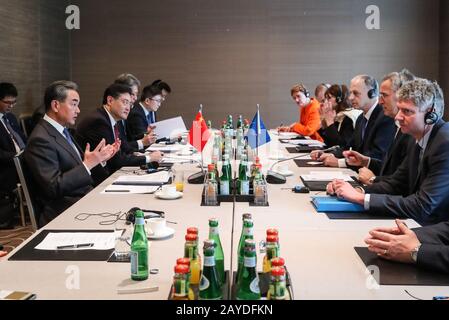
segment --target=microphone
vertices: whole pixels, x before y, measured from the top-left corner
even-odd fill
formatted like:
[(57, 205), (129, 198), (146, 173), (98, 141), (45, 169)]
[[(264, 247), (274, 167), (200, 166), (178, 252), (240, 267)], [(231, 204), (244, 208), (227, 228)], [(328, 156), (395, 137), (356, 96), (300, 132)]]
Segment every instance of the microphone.
[[(309, 156), (309, 154), (302, 154), (296, 156), (284, 159), (279, 160), (272, 164), (271, 168), (267, 171), (266, 182), (272, 184), (282, 184), (286, 183), (286, 177), (281, 174), (278, 173), (273, 171), (274, 166), (280, 163), (287, 161)], [(321, 150), (320, 151), (324, 153), (332, 151), (338, 148), (338, 146), (334, 146), (327, 149)]]
[[(204, 169), (203, 166), (202, 162), (192, 159), (184, 159), (186, 160), (179, 163), (189, 163), (193, 164), (195, 163), (200, 165), (201, 171), (193, 174), (189, 176), (187, 180), (189, 184), (203, 184), (207, 173)], [(181, 159), (177, 158), (164, 157), (164, 159), (171, 160), (179, 160)]]
[(182, 138), (183, 137), (172, 137), (174, 138), (168, 137), (165, 137), (158, 139), (154, 142), (157, 144), (161, 143), (162, 142), (166, 142), (168, 144), (173, 144), (177, 142), (181, 142)]

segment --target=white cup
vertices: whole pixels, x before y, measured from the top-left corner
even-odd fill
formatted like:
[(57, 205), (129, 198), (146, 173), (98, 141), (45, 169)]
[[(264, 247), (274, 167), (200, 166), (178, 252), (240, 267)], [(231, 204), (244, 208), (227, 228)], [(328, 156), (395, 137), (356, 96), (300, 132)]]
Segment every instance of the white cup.
[(162, 235), (166, 228), (166, 219), (164, 218), (152, 218), (148, 220), (149, 231), (150, 235), (155, 236)]
[(176, 186), (174, 185), (165, 185), (163, 186), (162, 187), (162, 194), (166, 196), (170, 196), (171, 197), (176, 196), (177, 192), (176, 191)]

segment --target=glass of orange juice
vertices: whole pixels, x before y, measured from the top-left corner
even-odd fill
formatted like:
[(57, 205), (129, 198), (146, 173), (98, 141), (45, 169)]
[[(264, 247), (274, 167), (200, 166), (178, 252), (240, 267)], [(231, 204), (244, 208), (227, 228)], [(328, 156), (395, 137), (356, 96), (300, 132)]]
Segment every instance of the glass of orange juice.
[(174, 176), (174, 183), (176, 187), (176, 191), (181, 192), (185, 191), (184, 190), (184, 171), (183, 171), (180, 169), (177, 170), (173, 172)]

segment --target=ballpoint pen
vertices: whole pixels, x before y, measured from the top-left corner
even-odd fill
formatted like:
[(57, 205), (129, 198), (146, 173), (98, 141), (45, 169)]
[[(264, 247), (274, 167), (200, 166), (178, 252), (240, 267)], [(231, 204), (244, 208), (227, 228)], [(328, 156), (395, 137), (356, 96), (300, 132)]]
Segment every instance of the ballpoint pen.
[(71, 249), (82, 248), (93, 247), (94, 245), (94, 243), (87, 243), (83, 244), (76, 244), (72, 245), (58, 246), (57, 247), (58, 251), (60, 249)]
[(119, 193), (126, 192), (130, 192), (130, 190), (105, 190), (106, 193), (115, 193), (113, 192)]

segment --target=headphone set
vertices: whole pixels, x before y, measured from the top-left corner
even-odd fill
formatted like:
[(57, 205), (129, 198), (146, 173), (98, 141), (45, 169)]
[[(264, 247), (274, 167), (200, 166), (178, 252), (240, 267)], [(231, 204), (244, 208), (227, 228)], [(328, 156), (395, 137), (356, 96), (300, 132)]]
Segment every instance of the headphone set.
[(343, 91), (341, 86), (340, 85), (336, 85), (338, 86), (338, 91), (339, 89), (337, 96), (335, 97), (336, 99), (337, 104), (338, 104), (342, 103), (343, 99)]
[(369, 99), (373, 99), (377, 97), (378, 97), (379, 93), (378, 92), (378, 84), (377, 80), (373, 79), (374, 80), (373, 87), (373, 88), (369, 90), (367, 94)]
[(432, 125), (436, 123), (438, 121), (439, 117), (438, 115), (435, 111), (435, 98), (434, 96), (434, 101), (432, 105), (432, 109), (426, 113), (424, 117), (424, 121), (426, 125)]
[(133, 207), (135, 208), (131, 208), (126, 214), (126, 224), (134, 224), (135, 222), (135, 216), (136, 212), (140, 210), (140, 211), (149, 213), (153, 213), (155, 215), (146, 215), (145, 214), (144, 219), (156, 218), (160, 218), (158, 217), (164, 218), (165, 216), (165, 212), (161, 211), (153, 210), (139, 209), (141, 208)]
[(301, 93), (302, 92), (305, 96), (306, 98), (310, 98), (310, 93), (305, 86), (301, 84), (299, 87)]

